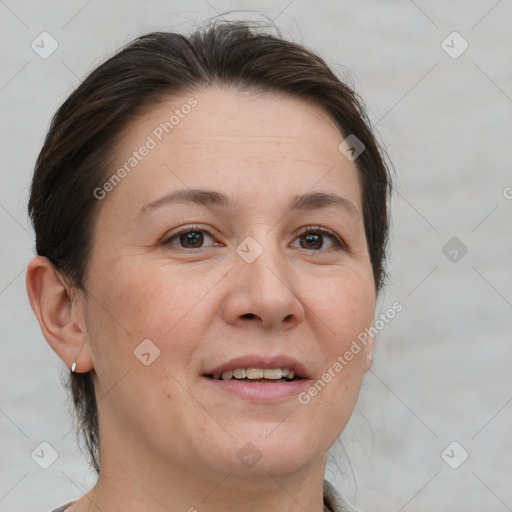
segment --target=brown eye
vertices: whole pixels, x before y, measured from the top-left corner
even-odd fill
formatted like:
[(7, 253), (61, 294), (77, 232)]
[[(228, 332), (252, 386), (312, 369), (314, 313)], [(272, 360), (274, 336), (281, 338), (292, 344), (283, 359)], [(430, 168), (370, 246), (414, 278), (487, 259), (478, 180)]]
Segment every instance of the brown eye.
[(202, 229), (190, 228), (188, 230), (184, 230), (171, 236), (162, 244), (166, 246), (177, 247), (183, 249), (197, 249), (211, 245), (216, 245), (212, 236), (206, 231)]
[(300, 247), (304, 249), (310, 249), (316, 251), (323, 249), (343, 248), (344, 245), (336, 235), (324, 229), (314, 228), (310, 228), (298, 236)]
[(202, 232), (198, 231), (191, 231), (186, 233), (179, 236), (179, 240), (182, 246), (186, 248), (198, 248), (202, 246), (204, 239)]
[(301, 235), (300, 239), (301, 247), (308, 249), (320, 249), (323, 244), (323, 238), (322, 234), (316, 233), (308, 233), (310, 234)]

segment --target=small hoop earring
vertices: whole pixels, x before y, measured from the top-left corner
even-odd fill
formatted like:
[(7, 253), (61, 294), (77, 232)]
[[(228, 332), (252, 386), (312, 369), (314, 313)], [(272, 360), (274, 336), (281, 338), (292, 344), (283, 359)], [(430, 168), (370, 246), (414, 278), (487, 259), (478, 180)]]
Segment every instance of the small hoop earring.
[(72, 373), (74, 373), (76, 369), (76, 360), (75, 360), (72, 365), (71, 370)]

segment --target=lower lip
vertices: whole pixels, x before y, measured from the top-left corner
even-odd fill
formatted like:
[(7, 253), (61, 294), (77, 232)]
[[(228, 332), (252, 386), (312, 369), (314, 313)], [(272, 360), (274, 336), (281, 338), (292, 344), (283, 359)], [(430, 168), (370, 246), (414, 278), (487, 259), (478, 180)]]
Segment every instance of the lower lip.
[(309, 379), (301, 379), (288, 382), (268, 383), (252, 383), (236, 380), (218, 380), (206, 377), (202, 377), (218, 390), (224, 392), (236, 395), (254, 402), (268, 403), (281, 401), (284, 399), (296, 396), (303, 391), (309, 386)]

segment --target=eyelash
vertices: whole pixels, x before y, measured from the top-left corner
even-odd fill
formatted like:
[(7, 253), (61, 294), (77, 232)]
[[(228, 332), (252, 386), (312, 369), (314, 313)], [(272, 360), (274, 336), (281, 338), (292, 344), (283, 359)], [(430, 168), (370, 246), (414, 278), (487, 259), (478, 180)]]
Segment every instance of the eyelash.
[[(323, 252), (333, 250), (340, 250), (347, 249), (347, 246), (343, 240), (337, 235), (331, 231), (319, 226), (308, 226), (303, 228), (298, 232), (294, 241), (298, 238), (306, 234), (312, 233), (313, 234), (319, 234), (330, 237), (334, 241), (337, 246), (333, 248), (324, 250), (320, 249), (316, 250), (312, 250), (312, 252)], [(216, 239), (209, 231), (201, 227), (192, 225), (184, 228), (166, 238), (161, 244), (165, 246), (171, 245), (171, 243), (182, 235), (192, 232), (198, 232), (207, 233), (212, 239)], [(177, 247), (180, 249), (186, 251), (194, 251), (204, 249), (204, 247), (195, 248)]]

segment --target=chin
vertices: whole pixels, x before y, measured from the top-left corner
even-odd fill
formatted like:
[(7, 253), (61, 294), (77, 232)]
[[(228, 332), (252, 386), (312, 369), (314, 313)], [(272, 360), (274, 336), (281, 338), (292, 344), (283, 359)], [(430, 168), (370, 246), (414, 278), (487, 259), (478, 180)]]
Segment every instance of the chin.
[[(290, 432), (283, 423), (279, 426), (254, 429), (254, 436), (246, 431), (234, 436), (229, 446), (219, 447), (212, 452), (214, 447), (210, 446), (211, 464), (215, 466), (217, 471), (226, 474), (230, 473), (241, 476), (251, 476), (251, 478), (261, 478), (268, 482), (269, 474), (276, 477), (290, 475), (312, 464), (319, 454), (315, 452), (315, 445), (321, 451), (320, 443), (314, 443), (311, 433), (300, 432)], [(278, 433), (279, 428), (283, 430)]]

